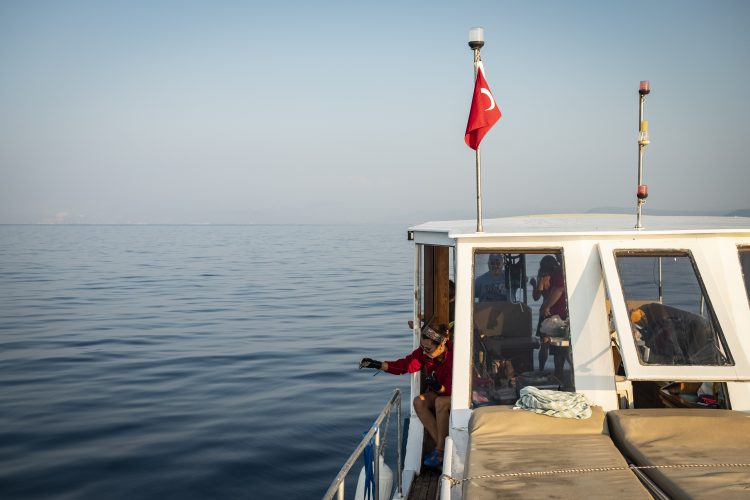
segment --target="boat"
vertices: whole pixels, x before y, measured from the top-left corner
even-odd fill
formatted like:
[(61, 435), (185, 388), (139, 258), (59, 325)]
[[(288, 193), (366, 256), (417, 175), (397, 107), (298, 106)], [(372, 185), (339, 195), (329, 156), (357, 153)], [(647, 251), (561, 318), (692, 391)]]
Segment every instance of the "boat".
[[(750, 486), (750, 219), (741, 217), (645, 216), (642, 228), (634, 228), (632, 216), (615, 214), (521, 215), (484, 221), (484, 232), (476, 232), (473, 220), (429, 222), (409, 228), (408, 237), (415, 245), (414, 284), (414, 347), (419, 346), (421, 316), (447, 323), (450, 319), (449, 282), (455, 283), (453, 383), (449, 436), (446, 441), (442, 472), (436, 473), (422, 466), (425, 432), (413, 409), (404, 411), (409, 424), (402, 466), (399, 462), (400, 488), (392, 498), (417, 498), (415, 491), (429, 491), (423, 481), (440, 482), (432, 498), (533, 498), (553, 496), (572, 498), (586, 495), (643, 498), (747, 498)], [(532, 290), (542, 258), (552, 255), (562, 270), (568, 314), (560, 335), (540, 336), (537, 332), (540, 303), (533, 300)], [(525, 386), (529, 385), (584, 395), (593, 413), (588, 419), (565, 419), (513, 408)], [(478, 301), (476, 280), (487, 271), (489, 256), (504, 256), (503, 284), (507, 287), (506, 301)], [(404, 406), (424, 390), (420, 373), (412, 375), (411, 394)], [(553, 352), (541, 367), (539, 354), (546, 340)]]
[[(636, 215), (582, 214), (528, 215), (482, 220), (478, 137), (466, 143), (477, 151), (477, 220), (427, 222), (408, 229), (408, 239), (415, 244), (413, 326), (413, 345), (416, 350), (435, 333), (426, 329), (451, 324), (452, 378), (449, 427), (439, 466), (426, 451), (439, 449), (415, 413), (413, 400), (429, 390), (426, 373), (413, 373), (402, 426), (400, 392), (395, 392), (331, 485), (324, 498), (345, 498), (344, 479), (360, 454), (370, 449), (373, 498), (413, 499), (576, 498), (750, 498), (750, 217), (644, 216), (642, 209), (649, 192), (643, 181), (643, 151), (650, 142), (643, 114), (644, 100), (651, 90), (648, 80), (639, 87), (639, 154)], [(395, 485), (380, 483), (383, 423), (394, 411), (397, 416)], [(478, 68), (484, 32), (472, 28), (469, 44)], [(494, 121), (501, 117), (491, 98), (475, 112), (495, 110)], [(490, 90), (475, 84), (475, 99)]]

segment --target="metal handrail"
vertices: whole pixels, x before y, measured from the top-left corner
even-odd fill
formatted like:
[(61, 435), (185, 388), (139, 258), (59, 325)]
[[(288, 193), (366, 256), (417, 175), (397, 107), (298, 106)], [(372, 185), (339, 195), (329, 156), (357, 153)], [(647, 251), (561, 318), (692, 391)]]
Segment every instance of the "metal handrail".
[(374, 500), (380, 500), (379, 493), (380, 456), (382, 448), (380, 442), (380, 433), (382, 422), (391, 412), (395, 404), (397, 412), (397, 472), (396, 470), (398, 494), (402, 497), (402, 489), (401, 466), (402, 461), (401, 450), (402, 433), (401, 428), (401, 393), (399, 389), (395, 389), (393, 394), (368, 431), (350, 456), (333, 481), (323, 497), (323, 500), (331, 500), (336, 496), (337, 500), (344, 500), (344, 482), (349, 472), (364, 451), (365, 447), (375, 437), (374, 470), (375, 487), (373, 496)]

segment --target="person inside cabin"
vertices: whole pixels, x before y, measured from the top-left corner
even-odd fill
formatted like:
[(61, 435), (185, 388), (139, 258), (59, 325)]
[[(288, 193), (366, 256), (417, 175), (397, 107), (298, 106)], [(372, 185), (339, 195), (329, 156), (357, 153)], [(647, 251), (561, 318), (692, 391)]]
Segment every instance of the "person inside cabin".
[(424, 464), (429, 467), (438, 467), (442, 465), (445, 440), (448, 434), (450, 411), (450, 397), (452, 389), (452, 345), (449, 339), (448, 325), (443, 324), (435, 326), (425, 325), (422, 330), (421, 346), (405, 357), (394, 361), (379, 361), (369, 358), (362, 358), (359, 368), (371, 368), (397, 375), (416, 372), (424, 368), (426, 375), (424, 382), (426, 387), (425, 391), (413, 400), (413, 406), (418, 417), (436, 444), (435, 448), (424, 460)]
[(720, 365), (727, 362), (727, 358), (721, 351), (715, 331), (708, 319), (696, 314), (674, 307), (659, 303), (648, 303), (630, 311), (631, 326), (636, 343), (643, 346), (640, 352), (641, 358), (644, 362), (651, 364), (676, 365)]
[(503, 254), (490, 254), (488, 261), (488, 272), (481, 275), (475, 280), (475, 300), (479, 302), (496, 301), (507, 301), (508, 299), (506, 280), (504, 269), (505, 260)]
[(541, 332), (541, 325), (544, 320), (556, 315), (565, 321), (568, 317), (568, 311), (563, 271), (560, 263), (553, 255), (547, 255), (541, 259), (537, 278), (529, 280), (533, 288), (532, 295), (535, 300), (543, 299), (539, 314), (539, 321), (536, 334), (540, 337), (541, 344), (538, 356), (540, 372), (544, 367), (548, 357), (548, 351), (551, 350), (554, 357), (555, 375), (562, 383), (564, 372), (564, 366), (566, 359), (571, 367), (572, 365), (570, 358), (570, 347), (550, 346), (550, 338)]
[[(551, 276), (557, 265), (557, 260), (551, 255), (546, 255), (541, 259), (536, 278), (531, 278), (529, 281), (532, 287), (532, 298), (536, 301), (543, 297), (543, 304), (550, 294), (551, 288)], [(538, 354), (538, 366), (539, 371), (543, 371), (549, 355), (550, 337), (545, 335), (541, 331), (541, 327), (542, 323), (545, 318), (540, 310), (539, 318), (536, 333), (540, 340), (540, 348)]]

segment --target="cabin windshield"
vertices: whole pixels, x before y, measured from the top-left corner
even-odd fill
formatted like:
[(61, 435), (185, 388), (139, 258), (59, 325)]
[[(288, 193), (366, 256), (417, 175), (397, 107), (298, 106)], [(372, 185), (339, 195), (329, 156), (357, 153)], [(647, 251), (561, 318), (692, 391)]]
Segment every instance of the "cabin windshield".
[(627, 307), (632, 333), (640, 363), (646, 365), (689, 366), (693, 365), (712, 366), (732, 365), (733, 361), (709, 300), (703, 289), (699, 274), (689, 252), (644, 252), (622, 251), (615, 254), (618, 273)]
[(523, 387), (531, 385), (543, 389), (575, 391), (563, 256), (559, 250), (539, 251), (477, 250), (474, 255), (473, 334), (473, 349), (472, 403), (474, 407), (485, 405), (515, 403)]

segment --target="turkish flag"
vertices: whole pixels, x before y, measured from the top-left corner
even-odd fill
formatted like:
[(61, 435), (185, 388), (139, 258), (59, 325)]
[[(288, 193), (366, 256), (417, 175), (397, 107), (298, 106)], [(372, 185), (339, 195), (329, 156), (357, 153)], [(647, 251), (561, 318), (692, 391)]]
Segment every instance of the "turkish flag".
[(481, 61), (478, 66), (472, 102), (465, 134), (465, 141), (468, 146), (475, 150), (478, 148), (483, 138), (492, 126), (499, 120), (502, 115), (500, 110), (496, 103), (487, 83), (484, 77)]

